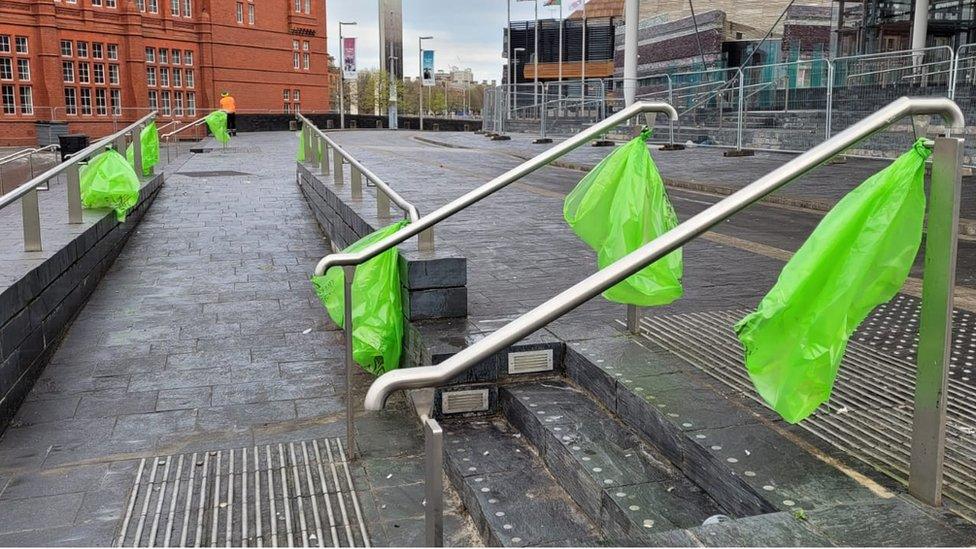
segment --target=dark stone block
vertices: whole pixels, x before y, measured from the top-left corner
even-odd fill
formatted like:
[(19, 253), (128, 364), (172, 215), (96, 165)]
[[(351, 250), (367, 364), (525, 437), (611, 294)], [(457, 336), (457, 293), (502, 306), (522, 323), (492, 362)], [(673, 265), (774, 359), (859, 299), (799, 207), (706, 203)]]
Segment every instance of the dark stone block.
[(420, 290), (412, 290), (402, 289), (402, 294), (404, 313), (410, 321), (420, 320), (426, 320), (442, 318), (457, 318), (467, 316), (467, 287), (460, 287)]
[(466, 258), (459, 256), (458, 250), (437, 248), (434, 252), (422, 252), (415, 250), (401, 250), (399, 257), (399, 263), (401, 282), (405, 287), (411, 290), (417, 290), (465, 286), (467, 281)]
[[(749, 517), (721, 523), (693, 528), (689, 532), (707, 547), (720, 547), (741, 546), (764, 547), (776, 546), (785, 547), (823, 547), (832, 545), (828, 539), (814, 532), (804, 521), (794, 517), (792, 513), (783, 512)], [(857, 541), (850, 544), (860, 546), (873, 544)], [(901, 545), (899, 542), (892, 545)]]
[(900, 546), (904, 547), (969, 546), (976, 544), (976, 538), (972, 534), (947, 525), (945, 521), (938, 520), (914, 503), (896, 497), (889, 500), (844, 504), (807, 513), (809, 527), (838, 546)]

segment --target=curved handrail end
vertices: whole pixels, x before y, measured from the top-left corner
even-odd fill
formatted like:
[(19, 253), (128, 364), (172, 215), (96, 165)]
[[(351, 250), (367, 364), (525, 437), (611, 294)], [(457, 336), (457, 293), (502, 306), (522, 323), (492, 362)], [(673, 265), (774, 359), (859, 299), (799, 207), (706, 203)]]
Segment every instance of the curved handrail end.
[(357, 264), (360, 260), (359, 256), (356, 254), (342, 253), (335, 253), (324, 256), (317, 264), (314, 272), (316, 276), (321, 276), (325, 274), (329, 268), (337, 266), (348, 266)]

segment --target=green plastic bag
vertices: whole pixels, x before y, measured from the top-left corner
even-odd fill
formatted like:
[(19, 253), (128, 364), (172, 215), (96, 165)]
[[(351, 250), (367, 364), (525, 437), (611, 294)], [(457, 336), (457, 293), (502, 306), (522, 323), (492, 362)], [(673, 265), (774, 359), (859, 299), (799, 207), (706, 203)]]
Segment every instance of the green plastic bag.
[[(159, 155), (159, 138), (157, 129), (154, 121), (141, 130), (140, 136), (143, 170), (143, 175), (147, 176), (152, 173), (152, 168), (158, 163)], [(126, 157), (129, 163), (135, 168), (133, 145), (130, 143), (126, 150)]]
[(82, 204), (87, 209), (110, 208), (115, 209), (118, 222), (123, 222), (129, 210), (138, 203), (139, 198), (140, 182), (133, 168), (122, 155), (114, 150), (108, 150), (91, 159), (87, 165), (82, 168), (80, 175), (80, 188)]
[(920, 246), (925, 209), (924, 164), (931, 151), (920, 142), (885, 169), (869, 178), (835, 205), (783, 269), (777, 282), (753, 312), (736, 324), (735, 329), (745, 349), (745, 365), (756, 389), (766, 402), (788, 422), (797, 423), (810, 415), (828, 399), (850, 336), (874, 308), (895, 296), (905, 281)]
[[(393, 247), (357, 267), (352, 289), (353, 351), (354, 361), (375, 376), (399, 367), (403, 334), (403, 316), (401, 299), (397, 248)], [(340, 327), (344, 327), (344, 270), (340, 267), (332, 267), (322, 276), (312, 276), (312, 283), (319, 298), (326, 308), (331, 319)], [(357, 252), (403, 228), (409, 222), (401, 221), (374, 232), (359, 240), (343, 250), (344, 254)]]
[[(667, 196), (662, 179), (645, 144), (651, 133), (645, 129), (640, 135), (611, 154), (585, 176), (577, 186), (567, 197), (564, 204), (564, 218), (576, 234), (597, 252), (599, 268), (604, 268), (668, 231), (677, 225), (677, 217)], [(683, 266), (680, 248), (604, 292), (603, 296), (610, 301), (641, 306), (665, 305), (681, 297), (683, 291), (681, 281)]]
[(230, 136), (227, 130), (227, 113), (220, 110), (212, 112), (206, 116), (205, 120), (207, 125), (217, 141), (221, 143), (226, 143), (230, 140)]
[(305, 142), (304, 136), (305, 132), (300, 130), (299, 132), (299, 137), (298, 150), (296, 154), (296, 161), (301, 162), (305, 161)]

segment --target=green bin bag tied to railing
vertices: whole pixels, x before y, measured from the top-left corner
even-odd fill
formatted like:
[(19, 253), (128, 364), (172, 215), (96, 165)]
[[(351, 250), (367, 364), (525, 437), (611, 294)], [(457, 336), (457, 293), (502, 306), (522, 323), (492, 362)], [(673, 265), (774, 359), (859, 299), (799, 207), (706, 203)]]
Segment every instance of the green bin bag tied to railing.
[[(652, 133), (645, 129), (641, 134), (608, 156), (584, 177), (574, 190), (567, 196), (564, 205), (564, 218), (576, 234), (597, 252), (599, 269), (604, 268), (677, 226), (677, 217), (667, 196), (663, 182), (645, 143)], [(682, 295), (682, 251), (678, 249), (607, 290), (603, 295), (609, 301), (640, 306), (653, 306), (671, 303)]]
[(736, 324), (735, 329), (745, 349), (745, 365), (757, 391), (768, 404), (790, 423), (797, 423), (810, 415), (828, 399), (850, 336), (874, 308), (895, 296), (907, 278), (920, 246), (925, 208), (924, 180), (925, 160), (932, 152), (920, 141), (885, 169), (869, 178), (835, 205), (783, 269), (777, 282), (753, 312)]
[[(159, 155), (159, 138), (157, 129), (154, 121), (141, 130), (140, 137), (143, 171), (143, 175), (147, 176), (152, 174), (152, 168), (158, 163)], [(126, 157), (129, 163), (135, 168), (133, 144), (130, 143), (126, 150)]]
[(206, 116), (205, 121), (211, 132), (219, 143), (226, 143), (230, 140), (230, 136), (227, 130), (227, 113), (220, 110), (212, 112)]
[(86, 209), (109, 208), (114, 209), (118, 222), (123, 222), (129, 210), (139, 202), (140, 182), (133, 168), (122, 155), (114, 150), (108, 150), (91, 159), (87, 165), (82, 167), (80, 175), (80, 189), (82, 204)]
[[(392, 247), (357, 267), (352, 287), (353, 359), (365, 370), (376, 376), (399, 367), (403, 334), (403, 321), (397, 247)], [(331, 319), (340, 327), (344, 327), (344, 268), (332, 267), (322, 276), (312, 276), (312, 282), (316, 293), (326, 308)], [(344, 249), (342, 253), (355, 253), (397, 232), (409, 222), (405, 220), (373, 232)]]
[(305, 162), (305, 133), (303, 130), (299, 130), (299, 138), (298, 149), (296, 155), (296, 161), (301, 162)]

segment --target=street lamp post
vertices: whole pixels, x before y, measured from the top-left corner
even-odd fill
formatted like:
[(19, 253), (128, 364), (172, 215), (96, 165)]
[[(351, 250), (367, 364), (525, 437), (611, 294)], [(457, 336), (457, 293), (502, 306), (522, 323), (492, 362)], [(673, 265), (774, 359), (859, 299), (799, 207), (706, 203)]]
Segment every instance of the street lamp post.
[(398, 129), (398, 109), (397, 105), (398, 99), (396, 72), (394, 69), (394, 63), (399, 59), (392, 54), (392, 46), (388, 64), (389, 92), (388, 119), (388, 125), (389, 129)]
[[(517, 81), (518, 66), (520, 59), (520, 53), (525, 53), (526, 48), (522, 47), (518, 47), (513, 49), (514, 72), (515, 76), (514, 77)], [(512, 96), (514, 100), (513, 104), (509, 105), (508, 112), (509, 110), (509, 118), (512, 118), (514, 112), (518, 107), (518, 95), (517, 84), (512, 83), (513, 91)]]
[(422, 42), (425, 40), (433, 39), (433, 36), (419, 36), (418, 41), (419, 67), (419, 91), (418, 95), (419, 105), (419, 129), (423, 131), (423, 122), (424, 118), (423, 109), (423, 95), (422, 91), (424, 86), (423, 69), (423, 49)]
[(356, 22), (339, 22), (339, 45), (340, 73), (339, 85), (340, 89), (340, 128), (344, 128), (344, 115), (345, 111), (344, 102), (344, 85), (345, 81), (343, 39), (342, 30), (343, 25), (352, 26), (356, 25)]

